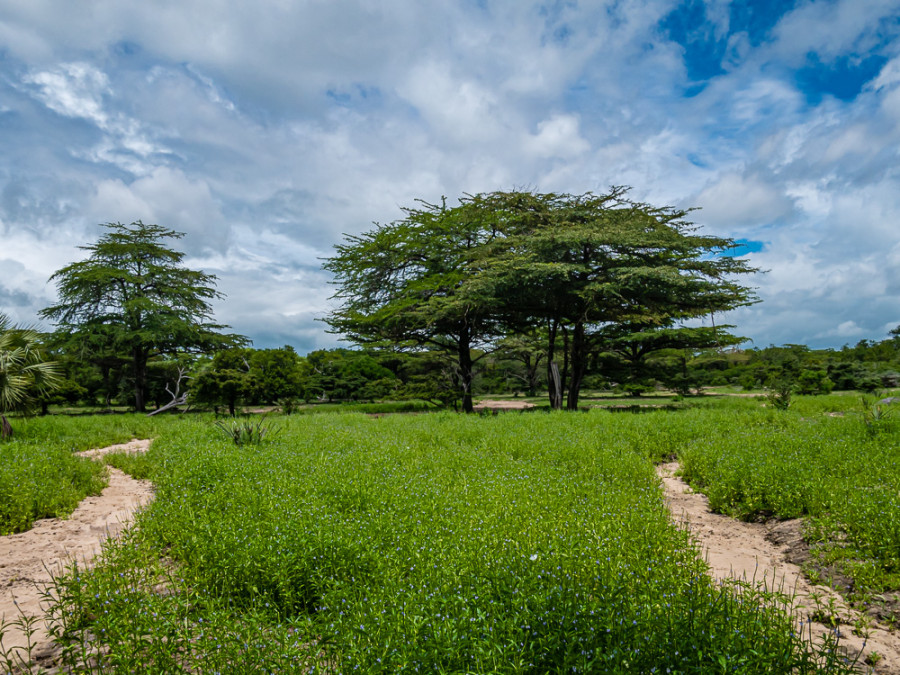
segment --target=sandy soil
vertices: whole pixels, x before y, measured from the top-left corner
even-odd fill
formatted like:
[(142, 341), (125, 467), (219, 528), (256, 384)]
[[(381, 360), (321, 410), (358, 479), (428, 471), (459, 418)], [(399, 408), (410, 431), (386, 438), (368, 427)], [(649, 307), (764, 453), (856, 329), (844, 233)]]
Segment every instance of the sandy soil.
[(482, 399), (473, 404), (473, 409), (477, 412), (488, 410), (492, 411), (515, 410), (522, 410), (536, 407), (532, 403), (522, 400), (500, 400)]
[[(809, 620), (819, 607), (838, 619), (842, 646), (852, 655), (862, 652), (858, 662), (863, 670), (867, 661), (877, 660), (876, 666), (868, 671), (876, 673), (900, 673), (900, 635), (867, 617), (863, 621), (868, 623), (868, 640), (854, 634), (852, 629), (860, 620), (860, 614), (849, 608), (839, 595), (829, 588), (810, 584), (803, 576), (799, 567), (789, 562), (791, 550), (802, 542), (800, 521), (772, 521), (768, 523), (748, 523), (710, 512), (706, 496), (692, 491), (686, 483), (673, 475), (678, 469), (677, 462), (658, 466), (658, 471), (673, 518), (680, 525), (688, 528), (701, 547), (714, 579), (737, 578), (795, 595), (797, 620)], [(817, 640), (833, 629), (814, 621), (807, 628)]]
[[(110, 481), (100, 496), (86, 497), (68, 519), (45, 519), (37, 521), (30, 531), (0, 537), (0, 617), (7, 621), (15, 621), (24, 616), (41, 618), (36, 624), (37, 632), (30, 638), (35, 646), (32, 654), (41, 665), (50, 665), (54, 652), (43, 621), (41, 588), (51, 580), (51, 573), (60, 570), (71, 561), (88, 562), (100, 551), (103, 540), (120, 533), (129, 523), (136, 509), (148, 503), (152, 497), (152, 487), (148, 481), (136, 481), (119, 470), (109, 467)], [(146, 450), (150, 442), (145, 440), (88, 451), (81, 454), (95, 459), (113, 451), (142, 452)], [(23, 647), (27, 639), (20, 630), (11, 627), (3, 637), (3, 648)]]

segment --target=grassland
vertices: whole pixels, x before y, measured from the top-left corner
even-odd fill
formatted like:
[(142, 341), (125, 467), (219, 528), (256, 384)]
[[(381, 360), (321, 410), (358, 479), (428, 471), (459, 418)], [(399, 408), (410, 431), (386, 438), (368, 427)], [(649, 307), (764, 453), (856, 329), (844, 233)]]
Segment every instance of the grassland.
[[(734, 401), (684, 415), (696, 425), (690, 441), (677, 450), (685, 479), (709, 496), (712, 509), (744, 519), (805, 517), (807, 539), (813, 547), (814, 559), (808, 569), (823, 581), (836, 581), (858, 603), (873, 602), (886, 591), (900, 589), (900, 418), (888, 408), (876, 413), (857, 396), (836, 395), (824, 397), (797, 398), (789, 411), (761, 409), (759, 400)], [(881, 618), (900, 619), (887, 613)]]
[[(828, 644), (813, 650), (773, 596), (713, 585), (687, 535), (672, 526), (654, 475), (653, 461), (684, 452), (714, 420), (736, 419), (734, 410), (696, 409), (636, 415), (596, 411), (574, 414), (516, 413), (487, 417), (448, 414), (373, 416), (329, 414), (270, 418), (278, 430), (261, 444), (234, 445), (206, 418), (184, 418), (161, 429), (143, 465), (157, 485), (157, 498), (128, 537), (107, 549), (103, 563), (92, 570), (74, 570), (56, 584), (56, 619), (71, 667), (93, 652), (99, 672), (421, 672), (426, 673), (667, 672), (848, 672), (849, 667)], [(765, 424), (784, 424), (764, 410)]]

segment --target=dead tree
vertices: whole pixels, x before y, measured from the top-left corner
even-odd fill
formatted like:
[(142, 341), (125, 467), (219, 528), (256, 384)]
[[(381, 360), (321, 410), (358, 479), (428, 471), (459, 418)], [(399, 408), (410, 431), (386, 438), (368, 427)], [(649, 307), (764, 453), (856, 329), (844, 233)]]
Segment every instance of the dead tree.
[(169, 387), (169, 383), (166, 384), (165, 388), (172, 398), (170, 402), (147, 414), (147, 416), (152, 416), (170, 409), (178, 407), (187, 404), (188, 391), (181, 392), (181, 387), (182, 381), (192, 379), (186, 375), (186, 366), (178, 366), (178, 378), (175, 383), (175, 388), (174, 393)]

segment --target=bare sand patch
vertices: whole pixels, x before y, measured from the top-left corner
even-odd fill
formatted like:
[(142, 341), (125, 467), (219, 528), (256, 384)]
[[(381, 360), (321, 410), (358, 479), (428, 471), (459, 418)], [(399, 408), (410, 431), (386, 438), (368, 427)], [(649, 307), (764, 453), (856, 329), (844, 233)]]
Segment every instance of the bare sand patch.
[[(693, 491), (689, 485), (674, 475), (678, 468), (678, 463), (669, 463), (656, 467), (675, 523), (688, 529), (701, 548), (712, 575), (717, 580), (740, 579), (770, 590), (775, 589), (795, 597), (795, 616), (806, 624), (805, 632), (818, 640), (835, 629), (812, 619), (826, 613), (839, 622), (840, 643), (851, 657), (861, 653), (858, 663), (862, 665), (868, 660), (877, 662), (871, 673), (900, 673), (900, 634), (850, 608), (840, 595), (830, 588), (809, 583), (798, 566), (789, 561), (792, 544), (802, 539), (801, 521), (773, 521), (766, 523), (749, 523), (711, 512), (705, 495)], [(854, 626), (867, 624), (868, 638), (853, 633)]]
[(522, 410), (534, 408), (535, 404), (522, 400), (500, 400), (482, 399), (473, 404), (473, 408), (475, 412), (487, 411)]
[[(131, 521), (135, 511), (150, 502), (153, 494), (151, 482), (134, 479), (115, 468), (109, 467), (110, 483), (99, 496), (87, 496), (67, 519), (43, 519), (35, 522), (32, 530), (0, 537), (0, 617), (6, 621), (16, 621), (23, 617), (36, 617), (36, 632), (30, 637), (33, 645), (32, 658), (42, 665), (50, 665), (55, 655), (54, 646), (48, 635), (44, 619), (43, 590), (53, 576), (72, 561), (88, 563), (100, 552), (102, 543), (106, 538), (118, 536)], [(136, 441), (92, 450), (78, 454), (95, 459), (112, 452), (144, 452), (149, 446), (150, 440)], [(8, 650), (13, 647), (24, 648), (27, 636), (12, 626), (3, 637), (3, 647)]]

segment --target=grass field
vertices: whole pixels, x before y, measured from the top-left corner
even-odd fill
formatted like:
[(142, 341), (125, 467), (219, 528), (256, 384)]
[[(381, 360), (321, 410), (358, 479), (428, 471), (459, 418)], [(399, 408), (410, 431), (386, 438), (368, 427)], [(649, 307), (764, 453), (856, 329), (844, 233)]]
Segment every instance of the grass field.
[(107, 547), (102, 563), (89, 571), (74, 569), (56, 581), (54, 615), (72, 672), (405, 672), (442, 673), (649, 672), (850, 672), (831, 644), (808, 645), (778, 595), (713, 584), (688, 537), (671, 524), (654, 472), (654, 462), (678, 457), (686, 478), (709, 495), (712, 507), (740, 518), (807, 517), (807, 535), (824, 561), (849, 576), (858, 600), (898, 587), (900, 420), (848, 396), (797, 398), (789, 411), (776, 410), (753, 397), (691, 400), (677, 409), (634, 414), (596, 410), (577, 414), (511, 413), (484, 417), (446, 413), (376, 416), (361, 414), (271, 415), (262, 422), (272, 430), (262, 443), (234, 444), (209, 414), (152, 418), (129, 415), (18, 420), (16, 441), (1, 445), (3, 485), (0, 507), (8, 531), (23, 529), (34, 515), (66, 513), (84, 494), (103, 486), (101, 466), (72, 456), (75, 451), (141, 437), (156, 437), (146, 457), (111, 456), (109, 462), (156, 483), (157, 497), (126, 538)]
[(727, 405), (636, 415), (596, 411), (575, 414), (511, 413), (497, 416), (329, 414), (266, 418), (276, 429), (264, 442), (235, 445), (206, 417), (174, 418), (151, 431), (159, 435), (141, 466), (157, 484), (157, 497), (127, 538), (108, 548), (102, 563), (90, 571), (74, 570), (57, 582), (55, 612), (73, 669), (86, 653), (100, 654), (96, 672), (421, 672), (425, 673), (668, 672), (850, 672), (829, 645), (809, 647), (775, 595), (714, 585), (686, 535), (671, 525), (652, 466), (655, 460), (686, 452), (714, 424), (758, 414), (760, 430), (791, 430), (803, 413), (777, 417), (752, 400)]

